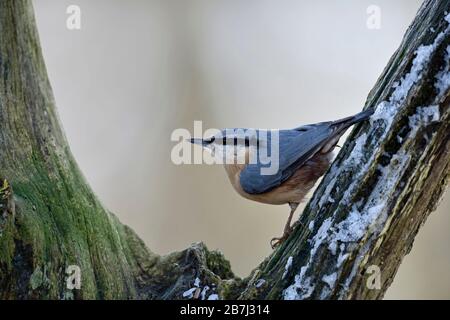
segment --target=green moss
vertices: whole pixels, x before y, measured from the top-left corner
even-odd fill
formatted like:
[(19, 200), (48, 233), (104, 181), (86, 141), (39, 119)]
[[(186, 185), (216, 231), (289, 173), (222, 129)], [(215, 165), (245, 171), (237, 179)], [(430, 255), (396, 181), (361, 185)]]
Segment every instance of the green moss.
[[(0, 1), (0, 30), (4, 31), (0, 43), (0, 73), (4, 81), (0, 81), (0, 117), (2, 121), (0, 145), (2, 152), (0, 159), (0, 174), (9, 180), (0, 182), (0, 289), (8, 288), (0, 293), (0, 298), (85, 299), (123, 299), (165, 297), (178, 296), (196, 273), (220, 287), (221, 278), (233, 277), (229, 263), (218, 253), (208, 253), (206, 247), (194, 246), (185, 251), (164, 257), (151, 253), (136, 235), (103, 207), (85, 181), (70, 151), (59, 124), (53, 97), (39, 43), (31, 2), (27, 0)], [(68, 265), (77, 265), (82, 270), (82, 289), (69, 292), (65, 286), (65, 270)], [(165, 288), (167, 293), (161, 292)]]
[[(79, 265), (82, 271), (83, 285), (78, 298), (104, 298), (111, 299), (136, 297), (134, 277), (137, 268), (129, 265), (133, 260), (129, 247), (124, 245), (123, 232), (118, 231), (121, 227), (120, 222), (103, 208), (87, 186), (76, 168), (59, 166), (59, 175), (48, 175), (47, 161), (39, 154), (35, 154), (27, 166), (25, 161), (20, 164), (30, 172), (25, 179), (21, 177), (12, 180), (13, 186), (20, 214), (17, 218), (17, 237), (32, 247), (32, 265), (37, 266), (44, 265), (47, 261), (54, 267), (48, 268), (47, 275), (54, 285), (49, 287), (47, 298), (58, 298), (64, 296), (64, 271), (66, 266), (72, 264)], [(5, 227), (15, 228), (13, 219), (8, 224), (2, 223), (2, 231), (0, 244), (2, 248), (0, 262), (6, 261), (11, 268), (11, 260), (14, 255), (14, 233)], [(30, 283), (33, 289), (40, 289), (40, 267), (36, 267), (31, 274)]]
[(46, 278), (44, 273), (39, 266), (38, 266), (31, 275), (29, 283), (32, 290), (36, 290), (37, 289), (46, 282), (47, 279)]
[(215, 274), (219, 276), (222, 279), (231, 279), (235, 277), (233, 272), (232, 271), (231, 266), (229, 261), (225, 259), (224, 255), (221, 252), (217, 251), (208, 251), (206, 248), (206, 264), (208, 268), (209, 269)]
[(10, 270), (12, 267), (12, 260), (14, 253), (15, 245), (14, 240), (15, 234), (16, 236), (14, 223), (15, 215), (15, 208), (14, 203), (12, 197), (12, 190), (7, 180), (6, 179), (2, 179), (3, 182), (0, 188), (0, 275), (2, 269), (6, 270)]

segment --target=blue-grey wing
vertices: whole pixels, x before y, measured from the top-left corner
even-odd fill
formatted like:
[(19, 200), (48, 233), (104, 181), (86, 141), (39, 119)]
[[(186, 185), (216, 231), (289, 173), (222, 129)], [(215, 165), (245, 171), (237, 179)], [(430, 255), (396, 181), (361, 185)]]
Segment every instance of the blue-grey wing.
[[(240, 184), (244, 191), (250, 194), (259, 194), (267, 192), (283, 183), (290, 177), (323, 146), (326, 141), (334, 134), (329, 122), (301, 127), (291, 130), (282, 130), (278, 131), (278, 144), (270, 138), (270, 133), (268, 136), (267, 145), (269, 157), (276, 158), (276, 153), (272, 149), (278, 146), (278, 164), (273, 158), (268, 164), (260, 159), (259, 154), (257, 163), (249, 164), (240, 172)], [(269, 174), (263, 173), (262, 169), (278, 165), (278, 170)]]

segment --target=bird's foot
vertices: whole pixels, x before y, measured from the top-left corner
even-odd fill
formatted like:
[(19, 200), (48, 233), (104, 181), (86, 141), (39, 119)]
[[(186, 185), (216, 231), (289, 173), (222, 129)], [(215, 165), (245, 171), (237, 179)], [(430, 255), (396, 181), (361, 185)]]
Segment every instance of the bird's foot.
[(275, 237), (271, 239), (270, 244), (272, 248), (273, 249), (277, 248), (280, 245), (285, 241), (287, 240), (287, 239), (296, 227), (300, 225), (301, 226), (303, 227), (304, 225), (300, 221), (296, 221), (292, 226), (285, 230), (282, 236), (280, 237)]

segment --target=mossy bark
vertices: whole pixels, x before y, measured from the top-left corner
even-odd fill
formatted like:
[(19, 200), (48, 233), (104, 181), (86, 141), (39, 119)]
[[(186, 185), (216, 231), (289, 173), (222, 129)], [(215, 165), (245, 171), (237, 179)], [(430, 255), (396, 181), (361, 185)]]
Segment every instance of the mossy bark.
[[(217, 293), (220, 298), (282, 298), (284, 290), (292, 284), (302, 271), (317, 282), (308, 298), (380, 298), (388, 287), (403, 257), (407, 253), (420, 226), (435, 207), (447, 184), (449, 173), (449, 91), (439, 97), (433, 85), (435, 76), (445, 67), (445, 50), (449, 43), (448, 34), (434, 51), (423, 78), (414, 85), (405, 101), (396, 111), (390, 131), (386, 135), (380, 122), (358, 126), (351, 135), (302, 216), (302, 224), (308, 226), (313, 219), (317, 228), (298, 228), (291, 237), (244, 280), (234, 277), (229, 264), (219, 252), (210, 251), (202, 244), (194, 244), (184, 251), (162, 256), (152, 253), (131, 229), (121, 224), (116, 217), (102, 206), (84, 179), (71, 153), (60, 125), (37, 34), (31, 1), (27, 0), (0, 0), (0, 288), (0, 299), (148, 299), (207, 298)], [(411, 159), (399, 178), (386, 192), (385, 211), (389, 217), (378, 233), (368, 228), (364, 237), (341, 251), (348, 257), (339, 267), (333, 254), (320, 246), (312, 257), (310, 244), (323, 222), (331, 216), (335, 217), (331, 229), (349, 215), (350, 207), (340, 204), (348, 184), (357, 184), (351, 202), (365, 202), (370, 196), (370, 191), (379, 181), (378, 165), (383, 165), (386, 170), (396, 171), (392, 160), (400, 151), (409, 155)], [(426, 1), (406, 35), (400, 49), (396, 52), (368, 98), (367, 107), (372, 107), (391, 96), (393, 81), (398, 81), (410, 70), (415, 51), (420, 45), (432, 43), (437, 34), (445, 30), (444, 12), (450, 8), (449, 1)], [(378, 142), (364, 146), (363, 152), (370, 160), (362, 175), (351, 171), (339, 177), (333, 176), (353, 151), (354, 139), (364, 133)], [(419, 134), (409, 135), (408, 120), (421, 105), (439, 105), (440, 121), (420, 128)], [(371, 264), (382, 265), (383, 278), (381, 290), (370, 291), (363, 285), (365, 268)], [(81, 268), (81, 289), (68, 288), (66, 268), (72, 264)], [(326, 288), (321, 279), (331, 272), (337, 273), (335, 284)], [(326, 189), (330, 181), (335, 178), (339, 180), (332, 191)], [(320, 200), (332, 194), (335, 203)], [(293, 262), (286, 272), (286, 262), (290, 256)]]
[[(177, 280), (183, 284), (183, 274), (190, 275), (191, 268), (199, 267), (198, 273), (208, 272), (207, 257), (212, 254), (203, 245), (196, 245), (186, 251), (161, 258), (149, 251), (133, 231), (120, 223), (117, 218), (103, 207), (87, 184), (74, 160), (60, 126), (52, 93), (41, 51), (31, 1), (21, 0), (6, 0), (0, 2), (0, 174), (2, 186), (0, 204), (0, 298), (100, 299), (172, 297), (168, 289), (177, 294)], [(66, 268), (71, 265), (79, 266), (81, 270), (82, 285), (80, 290), (68, 290), (66, 284)], [(232, 277), (231, 273), (216, 267), (218, 273), (225, 278)], [(225, 265), (218, 254), (215, 261), (225, 269)]]

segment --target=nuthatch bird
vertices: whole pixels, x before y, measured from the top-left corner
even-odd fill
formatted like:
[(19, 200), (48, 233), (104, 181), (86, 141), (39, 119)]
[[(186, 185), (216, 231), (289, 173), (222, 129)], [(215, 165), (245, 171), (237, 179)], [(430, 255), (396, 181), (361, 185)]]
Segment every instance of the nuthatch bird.
[[(350, 126), (368, 119), (373, 113), (373, 109), (369, 109), (353, 116), (338, 120), (307, 125), (287, 130), (224, 129), (214, 136), (204, 139), (190, 139), (191, 143), (198, 144), (220, 158), (224, 160), (224, 166), (230, 182), (239, 195), (248, 199), (263, 203), (276, 205), (289, 204), (290, 208), (290, 213), (284, 229), (283, 235), (272, 239), (270, 243), (273, 249), (285, 240), (293, 230), (291, 223), (293, 215), (299, 204), (316, 182), (327, 171), (332, 159), (332, 152), (341, 137)], [(276, 170), (270, 173), (264, 172), (268, 165), (261, 155), (263, 151), (277, 156)]]

